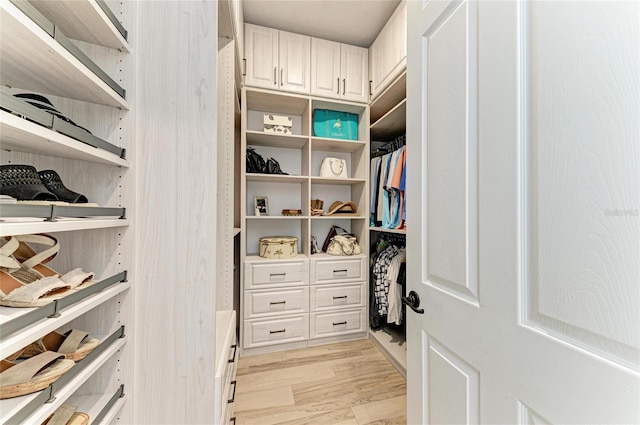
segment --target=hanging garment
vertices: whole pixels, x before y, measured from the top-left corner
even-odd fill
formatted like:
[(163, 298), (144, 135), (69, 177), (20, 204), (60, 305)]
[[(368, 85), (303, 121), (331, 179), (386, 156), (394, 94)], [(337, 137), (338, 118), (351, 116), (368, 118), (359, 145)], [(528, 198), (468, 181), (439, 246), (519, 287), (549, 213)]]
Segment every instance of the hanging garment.
[(390, 219), (389, 228), (396, 228), (400, 225), (402, 212), (401, 209), (402, 195), (399, 188), (402, 172), (405, 162), (405, 147), (403, 147), (398, 150), (398, 159), (392, 175), (391, 176), (389, 189), (390, 191)]
[(387, 175), (391, 158), (391, 153), (382, 156), (381, 161), (381, 166), (380, 175), (378, 183), (378, 204), (376, 212), (376, 221), (381, 222), (383, 215), (383, 193), (385, 192), (384, 187), (384, 183), (387, 177)]
[(392, 201), (396, 202), (392, 197), (391, 182), (397, 166), (400, 155), (400, 151), (394, 151), (391, 155), (389, 170), (386, 177), (384, 189), (383, 194), (383, 205), (382, 228), (391, 228), (391, 218), (390, 214)]
[(370, 178), (371, 176), (370, 185), (370, 191), (371, 201), (370, 210), (371, 220), (370, 225), (373, 226), (375, 225), (375, 217), (377, 209), (378, 199), (378, 185), (379, 185), (381, 157), (376, 157), (371, 159)]
[(402, 287), (397, 283), (400, 266), (406, 259), (406, 249), (401, 249), (396, 256), (392, 258), (387, 270), (386, 277), (389, 289), (388, 296), (388, 302), (387, 323), (399, 325), (402, 323), (402, 303), (401, 299), (402, 295)]
[(391, 245), (383, 251), (378, 257), (373, 267), (374, 287), (375, 298), (377, 303), (378, 315), (386, 315), (388, 310), (388, 299), (389, 285), (386, 276), (388, 267), (391, 261), (399, 252), (399, 248), (394, 245)]

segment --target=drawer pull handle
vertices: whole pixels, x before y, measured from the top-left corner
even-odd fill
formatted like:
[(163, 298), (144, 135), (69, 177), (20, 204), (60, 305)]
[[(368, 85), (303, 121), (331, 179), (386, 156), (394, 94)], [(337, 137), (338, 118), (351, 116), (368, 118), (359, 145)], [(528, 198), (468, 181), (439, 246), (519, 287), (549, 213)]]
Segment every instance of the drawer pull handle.
[(234, 385), (233, 391), (232, 394), (232, 398), (227, 401), (229, 403), (233, 403), (235, 400), (235, 395), (237, 386), (236, 382), (238, 381), (234, 380), (230, 382), (230, 383)]
[(333, 296), (334, 301), (335, 300), (340, 299), (347, 299), (347, 298), (346, 294), (345, 296)]
[(346, 273), (349, 271), (346, 269), (343, 269), (339, 270), (333, 270), (334, 275), (335, 274), (342, 273)]
[(270, 277), (286, 276), (286, 273), (272, 273), (271, 272)]
[(286, 304), (286, 301), (279, 301), (277, 302), (270, 302), (270, 306), (271, 305)]
[(233, 348), (233, 353), (231, 359), (228, 360), (228, 363), (234, 363), (235, 361), (237, 349), (237, 344), (235, 344), (230, 347)]
[(344, 322), (333, 322), (333, 326), (344, 325), (348, 324), (347, 323), (347, 321), (342, 321)]
[(270, 334), (285, 333), (286, 331), (286, 329), (280, 329), (282, 330), (270, 331), (269, 330)]

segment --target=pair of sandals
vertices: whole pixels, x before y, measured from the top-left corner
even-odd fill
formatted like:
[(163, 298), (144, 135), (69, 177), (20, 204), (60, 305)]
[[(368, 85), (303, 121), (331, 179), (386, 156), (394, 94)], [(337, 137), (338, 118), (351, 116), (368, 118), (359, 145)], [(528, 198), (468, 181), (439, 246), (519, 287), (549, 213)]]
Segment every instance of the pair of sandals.
[[(43, 234), (35, 235), (28, 235), (12, 236), (4, 239), (5, 244), (0, 247), (0, 305), (11, 307), (39, 307), (61, 298), (77, 290), (93, 284), (94, 272), (85, 272), (80, 267), (62, 275), (45, 265), (55, 258), (60, 248), (58, 240), (51, 235)], [(49, 247), (38, 253), (34, 250), (30, 244), (43, 245)]]
[(33, 393), (44, 389), (54, 382), (99, 345), (99, 340), (88, 337), (88, 332), (77, 330), (72, 330), (62, 334), (56, 331), (50, 333), (41, 339), (29, 345), (18, 352), (0, 362), (0, 399), (11, 398)]
[(77, 406), (69, 405), (63, 405), (55, 411), (53, 415), (43, 422), (42, 425), (88, 425), (90, 417), (85, 413), (77, 412)]

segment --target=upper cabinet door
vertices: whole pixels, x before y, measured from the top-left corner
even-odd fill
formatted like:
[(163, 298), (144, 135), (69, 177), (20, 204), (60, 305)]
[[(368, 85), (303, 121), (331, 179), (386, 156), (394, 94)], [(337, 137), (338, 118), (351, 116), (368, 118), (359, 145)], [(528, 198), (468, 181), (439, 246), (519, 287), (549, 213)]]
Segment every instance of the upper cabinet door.
[(375, 99), (406, 67), (406, 54), (407, 50), (406, 37), (406, 21), (407, 17), (406, 13), (407, 5), (403, 0), (369, 49), (370, 61), (371, 100)]
[(245, 47), (246, 71), (245, 84), (250, 86), (274, 89), (278, 89), (278, 30), (249, 24), (245, 24)]
[(342, 44), (341, 48), (341, 73), (342, 83), (341, 91), (342, 99), (359, 102), (368, 102), (368, 49), (354, 46)]
[(311, 37), (280, 31), (279, 32), (279, 90), (305, 94), (310, 94), (310, 86), (311, 74), (310, 70), (311, 60)]
[(341, 69), (340, 63), (341, 59), (341, 44), (336, 42), (315, 38), (311, 38), (311, 48), (311, 94), (319, 96), (340, 99), (342, 94)]

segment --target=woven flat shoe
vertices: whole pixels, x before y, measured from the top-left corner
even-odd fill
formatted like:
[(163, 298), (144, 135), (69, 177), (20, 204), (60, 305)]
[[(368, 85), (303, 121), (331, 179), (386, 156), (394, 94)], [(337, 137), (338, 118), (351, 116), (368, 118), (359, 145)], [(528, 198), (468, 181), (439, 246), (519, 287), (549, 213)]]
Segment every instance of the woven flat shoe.
[(12, 164), (0, 166), (0, 194), (10, 196), (18, 200), (31, 201), (57, 201), (58, 197), (44, 186), (36, 170), (33, 166), (25, 165), (15, 165)]
[(78, 203), (88, 203), (86, 196), (72, 191), (65, 187), (56, 171), (52, 170), (44, 170), (38, 172), (39, 177), (46, 189), (50, 192), (56, 195), (59, 200), (75, 204)]

